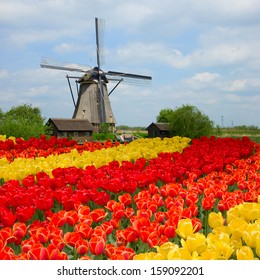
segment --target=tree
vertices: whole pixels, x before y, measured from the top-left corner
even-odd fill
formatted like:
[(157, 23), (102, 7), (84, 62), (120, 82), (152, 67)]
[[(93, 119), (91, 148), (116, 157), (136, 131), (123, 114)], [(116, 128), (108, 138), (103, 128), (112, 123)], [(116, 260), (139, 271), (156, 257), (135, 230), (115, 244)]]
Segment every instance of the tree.
[(172, 120), (172, 115), (174, 111), (173, 109), (167, 108), (166, 109), (162, 109), (156, 119), (157, 119), (157, 122), (162, 123), (170, 123), (171, 118)]
[(213, 123), (208, 116), (202, 113), (197, 107), (190, 105), (183, 105), (183, 106), (174, 110), (168, 109), (161, 110), (160, 115), (164, 116), (165, 120), (169, 119), (168, 121), (170, 128), (170, 135), (176, 135), (184, 137), (194, 138), (198, 138), (202, 136), (209, 136), (213, 134)]
[(46, 132), (46, 128), (44, 124), (45, 120), (41, 115), (41, 110), (37, 107), (32, 107), (32, 105), (24, 104), (16, 107), (12, 107), (8, 112), (2, 114), (2, 116), (0, 119), (0, 134), (3, 134), (7, 136), (21, 137), (25, 139), (29, 139), (31, 137), (38, 137)]

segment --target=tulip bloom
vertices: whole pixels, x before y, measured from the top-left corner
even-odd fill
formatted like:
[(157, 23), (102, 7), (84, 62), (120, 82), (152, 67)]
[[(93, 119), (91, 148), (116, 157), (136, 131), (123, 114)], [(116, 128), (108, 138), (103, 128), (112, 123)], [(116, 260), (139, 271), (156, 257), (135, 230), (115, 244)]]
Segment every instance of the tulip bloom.
[(183, 219), (179, 221), (178, 226), (176, 230), (176, 232), (181, 238), (186, 239), (187, 239), (187, 238), (191, 233), (192, 235), (194, 231), (191, 219)]
[(87, 240), (82, 239), (78, 240), (75, 244), (75, 247), (78, 254), (83, 255), (87, 253), (89, 248)]
[(182, 246), (190, 252), (190, 254), (193, 254), (193, 252), (197, 252), (199, 256), (203, 251), (205, 251), (207, 249), (207, 245), (206, 238), (204, 235), (205, 234), (199, 233), (198, 232), (196, 233), (188, 235), (186, 241), (182, 239), (181, 242)]
[(101, 255), (103, 252), (105, 248), (106, 243), (104, 239), (101, 237), (99, 236), (96, 236), (92, 237), (89, 241), (89, 246), (90, 250), (93, 255)]
[(160, 246), (155, 246), (156, 249), (158, 253), (162, 255), (162, 259), (165, 260), (169, 259), (168, 258), (168, 254), (170, 250), (173, 250), (178, 249), (178, 245), (175, 244), (171, 242), (166, 242), (168, 243), (165, 243)]
[(241, 248), (237, 249), (236, 253), (237, 259), (238, 260), (254, 260), (254, 255), (253, 251), (250, 247), (246, 246), (242, 246)]
[(167, 256), (168, 258), (168, 260), (192, 260), (192, 256), (188, 250), (184, 248), (175, 248), (171, 250), (170, 250)]
[(244, 218), (247, 222), (256, 220), (260, 218), (260, 204), (258, 203), (246, 203), (246, 202), (237, 206), (240, 216)]
[(211, 228), (214, 229), (214, 228), (223, 226), (224, 222), (224, 218), (222, 216), (221, 212), (216, 213), (214, 212), (210, 212), (208, 218), (208, 223)]
[(159, 253), (151, 252), (147, 252), (149, 253), (142, 253), (134, 256), (133, 259), (134, 260), (163, 260), (163, 258), (161, 254)]
[(90, 214), (89, 214), (93, 221), (94, 222), (99, 222), (103, 220), (105, 220), (103, 219), (107, 216), (108, 212), (107, 214), (103, 208), (99, 208), (97, 209), (96, 209), (90, 212)]
[(231, 256), (232, 255), (234, 250), (233, 251), (232, 244), (230, 243), (228, 243), (222, 240), (218, 240), (218, 239), (208, 245), (209, 248), (212, 252), (214, 256), (214, 259), (219, 260), (228, 260)]
[(30, 249), (27, 254), (28, 254), (30, 260), (48, 260), (49, 258), (48, 249), (41, 244), (34, 244)]

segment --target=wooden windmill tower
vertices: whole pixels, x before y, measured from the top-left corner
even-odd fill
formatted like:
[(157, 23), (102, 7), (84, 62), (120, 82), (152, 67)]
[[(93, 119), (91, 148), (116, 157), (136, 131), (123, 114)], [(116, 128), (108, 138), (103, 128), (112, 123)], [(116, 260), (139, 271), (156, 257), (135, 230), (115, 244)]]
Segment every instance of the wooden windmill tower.
[[(95, 18), (96, 42), (97, 62), (97, 66), (91, 69), (87, 69), (81, 66), (72, 66), (55, 62), (49, 59), (43, 59), (40, 65), (42, 68), (46, 68), (69, 71), (80, 72), (84, 72), (83, 76), (79, 77), (67, 76), (72, 97), (75, 108), (72, 118), (79, 119), (86, 119), (90, 121), (97, 131), (101, 129), (101, 124), (108, 123), (112, 130), (115, 126), (115, 120), (110, 103), (109, 96), (120, 83), (128, 80), (137, 81), (143, 81), (153, 79), (149, 76), (112, 71), (105, 72), (101, 70), (100, 55), (100, 44), (99, 33), (100, 19)], [(70, 82), (70, 78), (76, 79), (76, 83), (80, 85), (77, 89), (77, 100), (75, 101)], [(110, 80), (117, 83), (112, 90), (108, 93), (107, 84)]]

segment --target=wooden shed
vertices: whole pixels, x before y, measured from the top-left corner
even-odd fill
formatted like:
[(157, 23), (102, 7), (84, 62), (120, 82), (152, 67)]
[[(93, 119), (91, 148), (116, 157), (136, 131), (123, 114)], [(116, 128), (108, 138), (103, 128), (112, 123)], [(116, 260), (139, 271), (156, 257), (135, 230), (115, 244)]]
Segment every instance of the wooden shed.
[(78, 143), (83, 143), (86, 141), (92, 141), (93, 132), (95, 128), (94, 127), (87, 119), (70, 119), (54, 118), (50, 118), (47, 123), (47, 125), (49, 125), (51, 129), (51, 135), (56, 137), (59, 138), (65, 137), (78, 141)]
[(163, 138), (166, 137), (170, 137), (169, 128), (169, 124), (167, 123), (151, 123), (146, 129), (148, 132), (148, 137), (150, 138), (159, 137)]

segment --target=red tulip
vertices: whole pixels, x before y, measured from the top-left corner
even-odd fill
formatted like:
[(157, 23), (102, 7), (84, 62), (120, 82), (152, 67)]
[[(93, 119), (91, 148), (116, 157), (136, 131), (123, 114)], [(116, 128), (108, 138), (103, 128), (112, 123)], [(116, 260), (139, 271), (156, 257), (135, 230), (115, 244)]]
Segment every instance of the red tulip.
[(36, 230), (35, 235), (36, 239), (37, 237), (39, 241), (44, 244), (45, 242), (46, 244), (49, 240), (49, 237), (50, 233), (49, 229), (48, 229), (44, 227), (38, 227)]
[(214, 206), (214, 199), (213, 199), (210, 197), (204, 197), (202, 200), (202, 205), (203, 209), (207, 210), (211, 210)]
[(27, 188), (30, 187), (34, 186), (35, 182), (35, 180), (34, 175), (29, 175), (22, 180), (22, 185)]
[(104, 239), (100, 236), (93, 236), (89, 241), (89, 246), (90, 250), (93, 255), (101, 255), (103, 252), (106, 244)]
[(164, 235), (169, 238), (174, 238), (176, 234), (176, 226), (175, 224), (171, 222), (167, 222), (165, 225), (164, 231)]
[(54, 237), (53, 237), (50, 241), (52, 245), (56, 247), (59, 251), (62, 251), (65, 246), (65, 243), (62, 237), (58, 236)]
[(79, 233), (81, 237), (81, 238), (85, 239), (89, 239), (92, 235), (94, 230), (93, 229), (89, 224), (85, 223), (80, 223), (75, 226), (75, 231)]
[(9, 242), (12, 242), (12, 238), (13, 232), (11, 228), (9, 227), (5, 227), (1, 229), (0, 230), (0, 241), (9, 243), (8, 239), (9, 240), (11, 241)]
[(49, 258), (48, 251), (46, 247), (44, 247), (40, 244), (34, 244), (29, 250), (27, 254), (28, 254), (30, 260), (48, 260)]
[(66, 232), (64, 235), (64, 241), (69, 245), (73, 247), (75, 247), (76, 242), (81, 239), (81, 237), (79, 233), (77, 232)]
[(132, 196), (128, 193), (124, 193), (124, 194), (118, 197), (118, 200), (126, 206), (127, 206), (131, 205), (132, 201)]
[(49, 244), (47, 248), (48, 253), (49, 257), (49, 260), (68, 260), (68, 256), (65, 252), (61, 252), (57, 247), (52, 244)]
[(106, 242), (106, 233), (101, 226), (97, 226), (99, 227), (95, 227), (92, 233), (91, 238), (95, 236), (102, 237), (102, 240), (103, 238)]
[(138, 239), (138, 234), (136, 230), (131, 227), (129, 227), (121, 231), (121, 233), (124, 239), (128, 242), (132, 242), (136, 241), (137, 237)]
[(64, 216), (66, 220), (66, 224), (67, 223), (71, 226), (75, 225), (78, 221), (79, 219), (78, 214), (75, 210), (71, 210), (66, 212), (65, 211)]
[(1, 226), (1, 222), (4, 227), (12, 227), (15, 222), (16, 218), (16, 214), (15, 214), (11, 211), (5, 208), (1, 207), (0, 208), (0, 224)]
[(108, 212), (107, 214), (103, 208), (99, 208), (97, 209), (96, 209), (90, 212), (90, 214), (89, 214), (93, 221), (94, 222), (99, 222), (103, 220), (105, 220), (103, 219), (107, 216)]
[(31, 206), (19, 205), (18, 207), (17, 205), (16, 212), (17, 220), (21, 222), (26, 222), (30, 220), (34, 214), (36, 210), (35, 206)]
[(108, 222), (103, 222), (103, 224), (101, 226), (103, 230), (104, 230), (106, 235), (108, 235), (112, 233), (114, 229), (110, 221), (106, 221)]
[(83, 255), (87, 253), (89, 248), (87, 240), (81, 239), (77, 241), (75, 245), (76, 250), (78, 254)]
[(130, 219), (135, 213), (134, 209), (130, 207), (129, 207), (127, 208), (126, 208), (124, 212), (124, 216), (128, 219)]
[(195, 217), (191, 218), (191, 219), (194, 231), (195, 232), (199, 232), (202, 227), (202, 223), (201, 220)]
[(114, 254), (108, 259), (113, 260), (125, 260), (125, 257), (120, 253), (116, 253)]
[(18, 222), (14, 224), (13, 227), (13, 236), (17, 237), (18, 238), (22, 238), (26, 235), (27, 231), (27, 227), (25, 223), (22, 223)]
[(163, 223), (165, 219), (166, 215), (165, 216), (165, 212), (158, 211), (154, 213), (155, 220), (160, 223)]
[(158, 245), (159, 241), (159, 237), (157, 231), (152, 231), (154, 232), (151, 232), (147, 238), (147, 242), (150, 247), (151, 248), (152, 248), (157, 245)]

